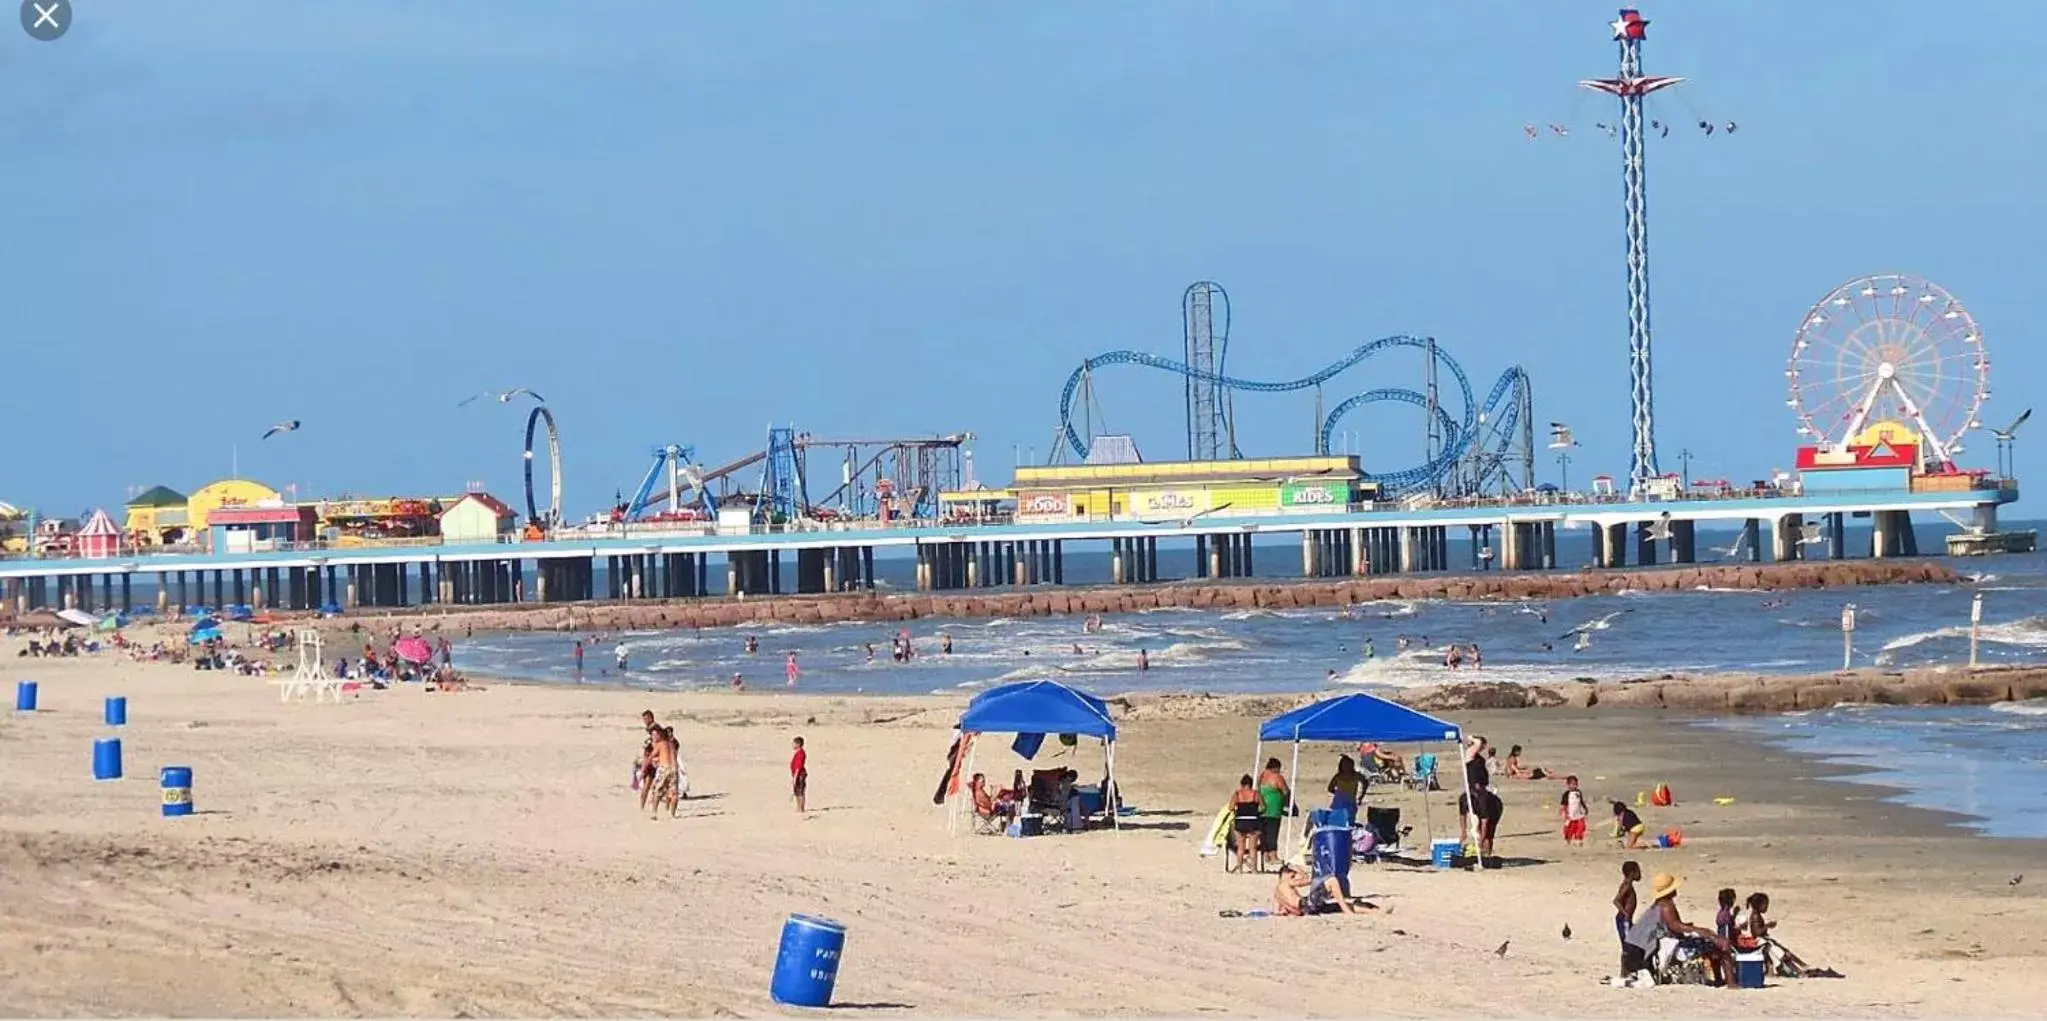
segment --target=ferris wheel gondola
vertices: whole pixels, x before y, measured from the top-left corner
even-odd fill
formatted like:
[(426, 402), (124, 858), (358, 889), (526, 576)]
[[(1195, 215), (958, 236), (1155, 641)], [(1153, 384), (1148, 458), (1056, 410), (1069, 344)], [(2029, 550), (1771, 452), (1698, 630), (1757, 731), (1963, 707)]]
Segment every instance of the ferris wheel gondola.
[(1904, 274), (1882, 274), (1855, 279), (1836, 288), (1812, 307), (1796, 333), (1786, 373), (1789, 391), (1787, 403), (1798, 417), (1800, 435), (1819, 447), (1846, 448), (1872, 426), (1895, 421), (1917, 431), (1927, 461), (1951, 466), (1967, 431), (1980, 426), (1976, 414), (1989, 395), (1988, 374), (1990, 363), (1976, 322), (1959, 300), (1933, 282)]

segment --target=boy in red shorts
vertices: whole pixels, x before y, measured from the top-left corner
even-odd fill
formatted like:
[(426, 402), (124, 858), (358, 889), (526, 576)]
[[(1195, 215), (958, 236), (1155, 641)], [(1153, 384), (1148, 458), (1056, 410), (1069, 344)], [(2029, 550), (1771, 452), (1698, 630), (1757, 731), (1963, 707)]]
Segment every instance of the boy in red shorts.
[(807, 753), (804, 746), (804, 739), (800, 736), (793, 739), (793, 752), (789, 766), (792, 779), (792, 791), (797, 811), (801, 814), (806, 813), (806, 800), (808, 775), (807, 766)]
[(1560, 813), (1564, 819), (1563, 836), (1567, 845), (1581, 846), (1585, 843), (1589, 814), (1589, 810), (1576, 775), (1566, 776), (1566, 787), (1560, 798)]

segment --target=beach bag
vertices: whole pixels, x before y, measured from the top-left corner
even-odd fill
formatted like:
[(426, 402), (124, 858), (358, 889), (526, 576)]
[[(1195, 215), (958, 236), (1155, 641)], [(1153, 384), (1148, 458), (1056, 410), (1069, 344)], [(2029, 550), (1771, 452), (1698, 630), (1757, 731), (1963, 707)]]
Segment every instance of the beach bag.
[(1658, 807), (1669, 807), (1674, 805), (1674, 797), (1668, 785), (1660, 783), (1655, 787), (1651, 797), (1651, 804)]

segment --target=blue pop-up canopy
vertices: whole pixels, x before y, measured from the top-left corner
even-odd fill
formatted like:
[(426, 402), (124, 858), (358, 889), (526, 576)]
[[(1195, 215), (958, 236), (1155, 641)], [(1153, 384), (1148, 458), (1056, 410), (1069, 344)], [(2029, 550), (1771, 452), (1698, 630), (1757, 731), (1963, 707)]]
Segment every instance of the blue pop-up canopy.
[[(1255, 773), (1265, 741), (1285, 741), (1295, 745), (1288, 780), (1289, 790), (1298, 790), (1299, 744), (1304, 741), (1357, 742), (1460, 742), (1461, 729), (1455, 724), (1368, 693), (1356, 692), (1314, 702), (1271, 718), (1261, 725), (1253, 763)], [(1427, 819), (1429, 799), (1423, 797), (1425, 823), (1432, 837), (1432, 823)]]
[[(1103, 742), (1108, 783), (1104, 793), (1112, 826), (1118, 825), (1114, 794), (1114, 749), (1116, 729), (1106, 701), (1054, 680), (1036, 680), (998, 686), (972, 699), (957, 724), (962, 734), (1007, 733), (1018, 734), (1017, 753), (1031, 758), (1044, 734), (1073, 734), (1098, 738)], [(961, 774), (970, 773), (974, 748), (969, 743), (964, 764), (954, 761)]]
[(959, 722), (959, 729), (967, 733), (1076, 734), (1114, 740), (1116, 729), (1105, 702), (1099, 698), (1055, 681), (1039, 680), (1006, 685), (986, 691), (972, 700)]
[(1462, 732), (1457, 725), (1374, 695), (1358, 692), (1319, 701), (1287, 712), (1266, 721), (1260, 728), (1260, 741), (1370, 741), (1393, 742), (1458, 741)]

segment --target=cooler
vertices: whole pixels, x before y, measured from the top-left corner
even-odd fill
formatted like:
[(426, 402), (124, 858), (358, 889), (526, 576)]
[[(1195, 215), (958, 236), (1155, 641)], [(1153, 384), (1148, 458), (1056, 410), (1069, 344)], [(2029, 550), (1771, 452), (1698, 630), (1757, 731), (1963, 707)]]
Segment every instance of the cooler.
[(1735, 953), (1734, 958), (1737, 987), (1745, 989), (1756, 989), (1764, 987), (1768, 968), (1767, 954), (1762, 951)]

